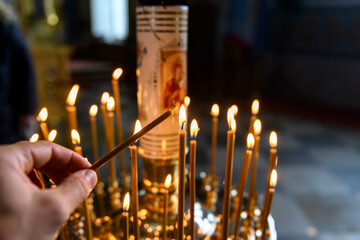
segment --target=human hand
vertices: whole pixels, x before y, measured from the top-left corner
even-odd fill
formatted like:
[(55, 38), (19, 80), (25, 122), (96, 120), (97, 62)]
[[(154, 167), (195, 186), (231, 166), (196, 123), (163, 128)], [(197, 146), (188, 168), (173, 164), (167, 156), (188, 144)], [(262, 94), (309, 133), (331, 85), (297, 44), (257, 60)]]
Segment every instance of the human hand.
[[(97, 180), (96, 173), (88, 169), (90, 165), (85, 159), (76, 153), (59, 145), (45, 141), (40, 141), (35, 143), (21, 142), (11, 145), (0, 146), (0, 240), (9, 240), (26, 239), (47, 240), (54, 239), (58, 231), (67, 219), (72, 211), (83, 201), (84, 201), (95, 185)], [(37, 182), (33, 175), (29, 175), (35, 168), (44, 173), (58, 185), (55, 189), (40, 189), (32, 182)]]

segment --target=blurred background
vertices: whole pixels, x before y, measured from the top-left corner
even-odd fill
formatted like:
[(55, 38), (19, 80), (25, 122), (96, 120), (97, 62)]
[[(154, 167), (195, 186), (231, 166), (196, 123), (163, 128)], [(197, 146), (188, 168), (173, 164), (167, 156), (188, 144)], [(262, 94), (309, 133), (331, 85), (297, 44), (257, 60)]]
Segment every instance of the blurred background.
[[(219, 137), (218, 163), (217, 174), (224, 176), (225, 141), (226, 137), (225, 109), (234, 103), (240, 107), (238, 138), (239, 148), (235, 154), (239, 160), (242, 156), (251, 103), (254, 98), (260, 99), (260, 117), (263, 121), (262, 147), (259, 164), (259, 175), (265, 182), (268, 158), (268, 136), (271, 130), (277, 130), (279, 142), (279, 182), (273, 205), (273, 212), (277, 225), (279, 239), (293, 240), (302, 239), (360, 239), (360, 225), (357, 220), (360, 212), (360, 80), (360, 0), (189, 0), (188, 94), (191, 98), (190, 117), (198, 117), (201, 130), (199, 136), (199, 171), (208, 171), (211, 121), (209, 114), (212, 103), (218, 102), (223, 112), (222, 132)], [(102, 91), (111, 91), (110, 84), (112, 72), (117, 66), (125, 69), (120, 84), (125, 126), (125, 137), (130, 135), (137, 115), (136, 98), (136, 42), (135, 9), (138, 2), (127, 0), (3, 0), (14, 8), (30, 48), (36, 75), (39, 108), (46, 106), (49, 112), (49, 125), (64, 130), (65, 100), (69, 90), (74, 83), (79, 83), (78, 113), (83, 139), (89, 139), (88, 109), (92, 103), (99, 103)], [(238, 178), (241, 161), (234, 161), (234, 182)], [(89, 142), (85, 152), (91, 153), (90, 146)], [(265, 188), (260, 182), (259, 191)]]

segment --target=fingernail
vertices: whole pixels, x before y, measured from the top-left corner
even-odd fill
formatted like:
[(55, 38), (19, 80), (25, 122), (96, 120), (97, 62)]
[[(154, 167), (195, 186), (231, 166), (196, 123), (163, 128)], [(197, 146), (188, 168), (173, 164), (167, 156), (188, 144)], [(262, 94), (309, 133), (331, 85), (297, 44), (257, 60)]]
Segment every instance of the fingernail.
[(96, 172), (92, 170), (88, 169), (84, 170), (82, 172), (83, 176), (84, 175), (90, 186), (92, 189), (95, 185), (97, 180)]

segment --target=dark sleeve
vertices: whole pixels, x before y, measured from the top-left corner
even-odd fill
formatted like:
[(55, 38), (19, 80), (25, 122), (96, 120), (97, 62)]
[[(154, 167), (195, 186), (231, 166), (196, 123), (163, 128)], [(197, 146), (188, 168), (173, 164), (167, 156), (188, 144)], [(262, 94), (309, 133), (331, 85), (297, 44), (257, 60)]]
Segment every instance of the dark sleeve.
[(24, 37), (19, 27), (15, 22), (9, 26), (9, 30), (10, 44), (12, 53), (11, 72), (11, 76), (12, 86), (11, 93), (16, 111), (18, 115), (29, 114), (35, 114), (37, 103), (36, 85), (35, 80), (34, 71), (32, 63), (32, 59), (27, 45)]

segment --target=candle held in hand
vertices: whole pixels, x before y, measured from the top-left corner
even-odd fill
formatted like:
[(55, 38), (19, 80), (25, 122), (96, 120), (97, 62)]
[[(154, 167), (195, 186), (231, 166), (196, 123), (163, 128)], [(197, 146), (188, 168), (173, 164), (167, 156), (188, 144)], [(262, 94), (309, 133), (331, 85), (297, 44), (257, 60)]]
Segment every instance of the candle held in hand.
[(48, 116), (48, 112), (46, 107), (45, 107), (43, 108), (42, 108), (37, 117), (38, 118), (36, 118), (39, 123), (40, 128), (43, 136), (45, 140), (48, 140), (48, 134), (49, 136), (48, 128), (46, 122)]

